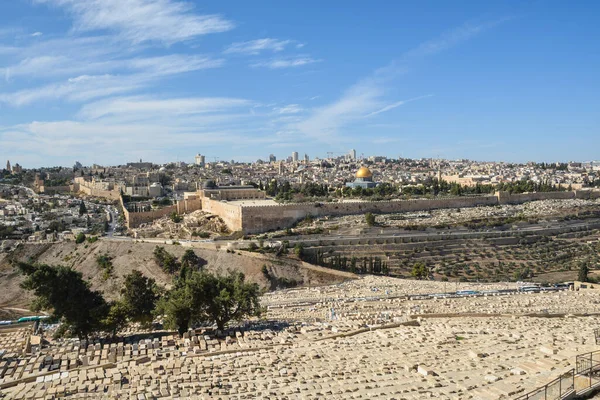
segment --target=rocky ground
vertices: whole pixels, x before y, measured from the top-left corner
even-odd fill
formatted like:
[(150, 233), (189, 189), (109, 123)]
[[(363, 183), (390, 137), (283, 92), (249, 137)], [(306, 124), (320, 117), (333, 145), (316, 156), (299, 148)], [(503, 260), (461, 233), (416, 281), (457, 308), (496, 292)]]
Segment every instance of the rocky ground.
[[(156, 280), (159, 285), (167, 286), (171, 284), (172, 277), (160, 269), (153, 257), (153, 252), (157, 245), (163, 246), (168, 252), (180, 258), (188, 248), (180, 245), (172, 245), (140, 242), (111, 240), (100, 240), (93, 243), (83, 243), (78, 245), (73, 242), (66, 242), (50, 244), (23, 244), (12, 253), (0, 253), (0, 311), (7, 307), (26, 307), (32, 298), (18, 286), (22, 279), (11, 261), (15, 260), (25, 262), (30, 261), (54, 265), (64, 265), (71, 266), (82, 274), (91, 284), (93, 289), (102, 291), (107, 298), (113, 298), (117, 295), (124, 276), (135, 269)], [(225, 249), (217, 249), (194, 248), (194, 252), (201, 258), (204, 269), (214, 272), (225, 272), (230, 269), (244, 272), (247, 280), (257, 283), (266, 290), (276, 287), (276, 279), (301, 285), (321, 285), (344, 280), (353, 275), (317, 267), (303, 267), (303, 263), (292, 258), (277, 258), (272, 255), (229, 251)], [(108, 254), (112, 259), (114, 270), (108, 279), (104, 279), (102, 272), (97, 263), (96, 256)], [(262, 271), (264, 265), (268, 267), (270, 277), (266, 277)]]
[[(411, 281), (371, 276), (327, 287), (292, 289), (266, 294), (261, 301), (268, 309), (266, 320), (232, 327), (228, 332), (194, 331), (180, 338), (168, 332), (158, 332), (144, 336), (132, 336), (133, 331), (115, 342), (81, 343), (77, 341), (56, 342), (39, 352), (27, 330), (0, 331), (0, 342), (15, 358), (4, 358), (0, 366), (2, 392), (9, 398), (127, 398), (144, 399), (167, 398), (244, 399), (259, 398), (282, 399), (348, 399), (369, 398), (402, 399), (504, 399), (513, 398), (548, 382), (574, 365), (576, 355), (598, 349), (592, 331), (600, 325), (598, 313), (600, 291), (590, 291), (499, 295), (425, 300), (420, 294), (448, 290), (443, 283)], [(514, 283), (488, 285), (464, 284), (458, 290), (490, 290), (512, 288)]]
[(164, 217), (156, 220), (148, 224), (144, 224), (138, 228), (132, 230), (132, 236), (140, 238), (156, 238), (179, 239), (205, 239), (219, 236), (230, 233), (227, 227), (220, 217), (201, 211), (195, 211), (188, 214), (182, 215), (183, 221), (176, 223), (169, 217)]

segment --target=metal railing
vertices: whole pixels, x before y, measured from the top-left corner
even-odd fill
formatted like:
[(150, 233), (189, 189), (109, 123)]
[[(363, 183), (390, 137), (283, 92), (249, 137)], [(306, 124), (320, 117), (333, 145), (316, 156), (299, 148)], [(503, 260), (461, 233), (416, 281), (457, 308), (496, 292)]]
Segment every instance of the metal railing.
[(579, 355), (576, 358), (576, 372), (579, 377), (584, 378), (579, 380), (578, 384), (583, 385), (578, 389), (585, 390), (600, 384), (600, 350)]
[[(600, 350), (576, 356), (576, 368), (570, 370), (562, 374), (557, 378), (543, 386), (516, 398), (516, 400), (560, 400), (565, 398), (574, 393), (579, 393), (600, 385)], [(596, 336), (596, 331), (600, 332), (597, 328), (594, 332)]]
[(571, 369), (549, 383), (541, 387), (523, 395), (517, 398), (517, 400), (559, 400), (571, 394), (575, 391), (575, 369)]

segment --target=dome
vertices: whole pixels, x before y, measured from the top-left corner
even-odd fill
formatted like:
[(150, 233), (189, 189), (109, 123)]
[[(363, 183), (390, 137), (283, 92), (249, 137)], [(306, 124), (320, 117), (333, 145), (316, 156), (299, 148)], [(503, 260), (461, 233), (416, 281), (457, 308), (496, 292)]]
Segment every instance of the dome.
[(356, 178), (371, 178), (373, 175), (371, 171), (366, 167), (362, 166), (356, 173)]

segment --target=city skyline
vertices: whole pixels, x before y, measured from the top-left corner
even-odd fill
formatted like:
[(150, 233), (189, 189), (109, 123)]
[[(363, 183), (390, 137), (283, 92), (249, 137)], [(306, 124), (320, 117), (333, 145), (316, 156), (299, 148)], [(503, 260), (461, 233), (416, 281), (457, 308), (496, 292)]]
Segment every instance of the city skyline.
[(275, 4), (265, 1), (249, 5), (241, 2), (155, 1), (138, 0), (120, 1), (19, 0), (0, 4), (0, 159), (15, 161), (27, 168), (54, 165), (70, 166), (75, 162), (115, 165), (142, 158), (157, 163), (180, 160), (193, 164), (196, 153), (205, 154), (208, 162), (215, 158), (248, 162), (297, 153), (324, 158), (328, 152), (345, 153), (354, 148), (358, 154), (413, 158), (435, 158), (517, 162), (538, 161), (585, 161), (598, 159), (598, 67), (600, 54), (594, 17), (600, 6), (590, 1), (567, 5), (557, 1), (491, 4), (461, 2), (450, 5), (415, 2), (373, 7), (357, 2), (324, 5), (314, 2)]

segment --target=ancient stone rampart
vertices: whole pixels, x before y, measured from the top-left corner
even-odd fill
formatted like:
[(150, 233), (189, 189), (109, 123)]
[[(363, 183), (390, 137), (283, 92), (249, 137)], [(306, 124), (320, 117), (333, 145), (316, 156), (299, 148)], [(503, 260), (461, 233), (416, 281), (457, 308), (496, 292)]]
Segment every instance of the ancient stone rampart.
[(189, 213), (198, 210), (202, 208), (202, 201), (199, 199), (192, 199), (177, 201), (175, 204), (155, 210), (144, 212), (136, 212), (128, 211), (123, 202), (120, 196), (120, 202), (123, 209), (125, 219), (128, 227), (133, 228), (139, 227), (142, 224), (151, 222), (155, 220), (171, 214), (175, 211), (179, 214)]
[(262, 206), (242, 206), (242, 228), (245, 233), (256, 233), (276, 229), (282, 229), (292, 226), (295, 222), (308, 216), (320, 217), (329, 215), (336, 216), (359, 214), (368, 212), (377, 213), (392, 213), (450, 208), (457, 208), (472, 207), (480, 205), (498, 205), (498, 197), (490, 195), (491, 196), (465, 197), (460, 197), (440, 199), (422, 199), (389, 201), (367, 202), (323, 203), (305, 203)]
[(519, 194), (511, 194), (507, 192), (498, 192), (494, 195), (435, 199), (422, 199), (370, 202), (318, 203), (304, 203), (258, 206), (239, 206), (241, 214), (241, 221), (234, 221), (236, 228), (241, 225), (241, 229), (246, 233), (257, 233), (290, 227), (296, 222), (308, 216), (320, 217), (329, 215), (334, 216), (361, 214), (368, 212), (377, 213), (392, 213), (451, 208), (464, 208), (480, 206), (491, 206), (501, 204), (518, 204), (538, 200), (557, 199), (561, 200), (578, 198), (583, 199), (600, 198), (600, 191), (580, 190), (576, 191), (523, 193)]
[(89, 196), (99, 197), (104, 198), (111, 200), (120, 200), (121, 195), (119, 190), (104, 190), (93, 188), (93, 187), (78, 183), (75, 183), (73, 186), (72, 191), (77, 192), (81, 192)]
[(178, 201), (175, 205), (147, 212), (130, 212), (124, 209), (128, 227), (134, 228), (140, 225), (168, 215), (174, 211), (181, 214), (201, 209), (221, 217), (230, 230), (248, 233), (259, 233), (271, 230), (284, 229), (307, 217), (337, 216), (361, 214), (368, 212), (383, 214), (451, 208), (464, 208), (480, 206), (491, 206), (501, 204), (519, 204), (531, 201), (553, 199), (587, 199), (600, 198), (600, 191), (579, 190), (575, 191), (525, 193), (521, 194), (511, 194), (507, 192), (498, 192), (494, 195), (429, 199), (419, 199), (367, 202), (369, 201), (320, 203), (299, 203), (275, 205), (237, 205), (204, 197)]
[(243, 221), (242, 214), (242, 207), (238, 205), (234, 205), (219, 201), (206, 198), (203, 198), (201, 206), (202, 210), (220, 216), (231, 231), (239, 231), (243, 229), (242, 222)]

